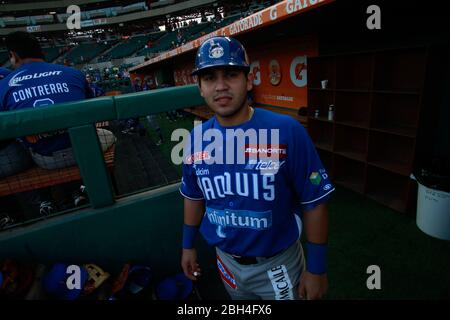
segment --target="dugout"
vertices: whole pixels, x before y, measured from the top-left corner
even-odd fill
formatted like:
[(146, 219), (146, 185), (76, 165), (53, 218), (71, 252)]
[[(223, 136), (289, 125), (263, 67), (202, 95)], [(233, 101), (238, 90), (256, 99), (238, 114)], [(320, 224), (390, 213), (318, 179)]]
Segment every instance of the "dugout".
[[(415, 186), (409, 179), (409, 174), (421, 159), (430, 155), (448, 155), (448, 100), (449, 72), (448, 43), (443, 35), (445, 28), (439, 24), (440, 11), (425, 5), (421, 7), (400, 1), (389, 5), (390, 11), (382, 11), (385, 29), (370, 32), (365, 26), (367, 2), (357, 5), (338, 0), (317, 2), (318, 6), (237, 36), (249, 49), (249, 56), (260, 54), (261, 82), (268, 81), (267, 66), (282, 53), (291, 56), (281, 61), (282, 79), (289, 79), (290, 64), (297, 56), (293, 49), (312, 50), (298, 54), (307, 57), (308, 85), (293, 90), (293, 98), (273, 101), (273, 97), (263, 97), (264, 90), (254, 93), (257, 105), (293, 114), (306, 103), (308, 114), (299, 120), (305, 122), (320, 154), (335, 183), (364, 195), (400, 212), (413, 212)], [(93, 261), (112, 271), (127, 261), (147, 263), (160, 275), (178, 272), (182, 217), (182, 198), (178, 192), (178, 184), (122, 197), (115, 196), (92, 124), (100, 121), (119, 120), (182, 108), (196, 110), (204, 104), (186, 71), (192, 67), (194, 51), (178, 49), (165, 59), (146, 63), (133, 69), (135, 76), (154, 76), (161, 82), (177, 85), (176, 87), (135, 94), (95, 99), (41, 110), (27, 110), (0, 114), (0, 140), (65, 128), (69, 128), (83, 179), (90, 191), (91, 205), (87, 208), (5, 230), (0, 233), (0, 258), (9, 257), (31, 262), (48, 262), (63, 261), (77, 263)], [(314, 118), (311, 110), (328, 107), (333, 102), (336, 107), (336, 120), (332, 122)], [(214, 253), (202, 243), (200, 260), (214, 261)], [(291, 97), (281, 82), (277, 87), (266, 83), (268, 89), (280, 90), (280, 96)], [(328, 90), (320, 90), (319, 81), (325, 77), (331, 80)], [(203, 264), (206, 273), (215, 274), (214, 265)], [(389, 113), (394, 106), (401, 106), (396, 112)], [(276, 6), (286, 6), (286, 0)]]
[[(450, 84), (449, 43), (446, 33), (444, 13), (433, 6), (406, 1), (282, 1), (251, 16), (237, 21), (199, 39), (161, 55), (131, 69), (132, 76), (152, 76), (165, 74), (176, 87), (196, 83), (190, 74), (193, 68), (196, 48), (205, 40), (216, 35), (234, 36), (243, 43), (251, 60), (251, 71), (254, 77), (253, 99), (256, 106), (293, 116), (307, 128), (327, 169), (335, 183), (365, 196), (399, 212), (415, 214), (416, 184), (409, 175), (430, 158), (449, 156), (450, 145), (445, 137), (450, 134), (444, 119), (448, 119), (448, 88)], [(381, 29), (369, 29), (368, 18), (376, 11), (367, 11), (372, 4), (379, 7)], [(206, 106), (186, 110), (205, 119), (212, 116)], [(334, 119), (328, 120), (329, 106), (334, 108)], [(325, 89), (321, 88), (321, 80), (328, 80), (329, 86)]]

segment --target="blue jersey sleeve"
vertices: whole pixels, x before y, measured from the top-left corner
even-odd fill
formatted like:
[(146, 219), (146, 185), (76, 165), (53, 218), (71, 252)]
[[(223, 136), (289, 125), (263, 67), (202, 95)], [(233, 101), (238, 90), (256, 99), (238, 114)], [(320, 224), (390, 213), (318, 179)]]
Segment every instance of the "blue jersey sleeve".
[(186, 198), (193, 200), (203, 200), (204, 198), (203, 191), (199, 185), (199, 181), (196, 172), (196, 168), (194, 151), (192, 147), (193, 146), (194, 138), (193, 134), (191, 133), (190, 139), (184, 147), (182, 168), (183, 174), (180, 189), (180, 193)]
[(193, 200), (203, 200), (204, 198), (203, 193), (199, 186), (197, 177), (195, 171), (194, 164), (187, 164), (183, 163), (183, 174), (180, 189), (180, 193), (186, 198)]
[(304, 127), (296, 121), (292, 128), (291, 143), (289, 144), (288, 157), (288, 167), (291, 178), (292, 177), (294, 187), (303, 211), (312, 209), (320, 204), (328, 201), (330, 195), (334, 188), (322, 163), (318, 155), (314, 145)]

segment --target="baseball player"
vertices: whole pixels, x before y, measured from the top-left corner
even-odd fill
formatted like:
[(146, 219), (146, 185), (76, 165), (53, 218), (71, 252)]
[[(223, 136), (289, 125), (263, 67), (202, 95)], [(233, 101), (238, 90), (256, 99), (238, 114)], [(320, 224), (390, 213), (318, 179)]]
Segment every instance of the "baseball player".
[[(209, 162), (212, 151), (208, 149), (209, 141), (195, 134), (194, 127), (183, 164), (183, 175), (180, 191), (184, 198), (183, 248), (181, 262), (185, 275), (195, 281), (201, 273), (194, 244), (197, 233), (200, 232), (207, 242), (216, 248), (218, 270), (227, 291), (233, 299), (321, 299), (328, 288), (327, 269), (328, 214), (326, 204), (334, 188), (331, 184), (312, 142), (303, 126), (291, 117), (248, 106), (247, 94), (252, 88), (252, 80), (244, 47), (237, 40), (226, 37), (213, 37), (202, 44), (198, 50), (193, 74), (197, 76), (200, 93), (210, 108), (215, 112), (215, 116), (201, 125), (201, 132), (205, 133), (212, 129), (222, 133), (224, 162)], [(230, 129), (246, 131), (252, 129), (261, 132), (278, 130), (280, 139), (269, 138), (266, 145), (230, 144), (225, 132)], [(227, 156), (230, 150), (234, 152), (233, 161), (239, 153), (245, 153), (245, 163), (229, 163)], [(306, 260), (299, 240), (302, 229), (306, 231)]]
[(86, 80), (95, 98), (96, 97), (103, 96), (105, 93), (103, 89), (96, 83), (93, 82), (90, 74), (87, 74), (86, 76)]
[[(32, 161), (29, 155), (24, 147), (14, 139), (11, 139), (0, 141), (0, 179), (18, 173), (27, 169), (32, 166)], [(12, 72), (9, 69), (0, 67), (0, 81)]]
[[(44, 108), (54, 104), (91, 98), (93, 94), (83, 74), (79, 71), (69, 67), (45, 62), (40, 45), (35, 37), (28, 33), (19, 31), (9, 34), (6, 38), (5, 43), (10, 55), (11, 65), (16, 69), (3, 79), (0, 89), (0, 112), (31, 108)], [(75, 165), (76, 161), (71, 146), (69, 135), (65, 129), (54, 132), (44, 133), (20, 138), (21, 142), (28, 148), (35, 163), (45, 169), (56, 169)], [(104, 134), (109, 136), (105, 137), (104, 141), (116, 140), (112, 132), (104, 130)], [(80, 204), (80, 198), (74, 198), (75, 204)]]

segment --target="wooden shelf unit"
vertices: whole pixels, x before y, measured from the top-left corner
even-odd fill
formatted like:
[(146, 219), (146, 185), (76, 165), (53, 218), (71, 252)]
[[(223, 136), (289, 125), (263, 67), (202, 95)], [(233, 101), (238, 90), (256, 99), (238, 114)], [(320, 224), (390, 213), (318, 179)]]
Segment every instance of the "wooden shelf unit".
[[(414, 165), (417, 133), (420, 121), (428, 52), (427, 47), (382, 50), (370, 52), (329, 55), (322, 57), (310, 57), (308, 61), (308, 131), (333, 182), (362, 194), (397, 211), (406, 212), (410, 210), (413, 189), (410, 177)], [(329, 105), (334, 105), (334, 119), (330, 122), (327, 117)], [(325, 89), (321, 89), (321, 82), (324, 78), (329, 80), (329, 86)], [(319, 110), (319, 117), (315, 118), (315, 110)]]

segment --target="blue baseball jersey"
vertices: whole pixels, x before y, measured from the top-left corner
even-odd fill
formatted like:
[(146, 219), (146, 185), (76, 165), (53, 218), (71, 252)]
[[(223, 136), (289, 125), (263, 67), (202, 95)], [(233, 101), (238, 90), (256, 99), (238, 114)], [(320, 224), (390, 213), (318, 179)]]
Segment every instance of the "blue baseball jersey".
[[(327, 201), (334, 188), (310, 138), (303, 126), (293, 118), (257, 108), (249, 121), (234, 127), (222, 127), (214, 117), (193, 129), (183, 164), (183, 175), (180, 191), (183, 196), (192, 200), (204, 200), (206, 209), (200, 228), (200, 232), (209, 244), (231, 254), (249, 256), (271, 256), (288, 247), (300, 238), (300, 230), (296, 215)], [(227, 136), (227, 129), (231, 129), (239, 135), (245, 134), (254, 129), (257, 135), (266, 129), (267, 140), (257, 140), (256, 145), (249, 140), (239, 146), (235, 141), (234, 146), (224, 143), (232, 140), (231, 136)], [(203, 134), (209, 129), (216, 129), (223, 134), (208, 140), (197, 133), (200, 127)], [(223, 147), (214, 144), (220, 139), (224, 142)], [(220, 159), (222, 153), (222, 164), (209, 162)], [(270, 134), (278, 130), (278, 139)], [(243, 152), (244, 158), (238, 159)], [(229, 164), (232, 158), (235, 164)]]
[(10, 70), (6, 68), (0, 67), (0, 80), (1, 80), (7, 76), (7, 75), (11, 73), (11, 70)]
[[(65, 66), (43, 62), (32, 62), (22, 65), (3, 79), (0, 88), (0, 111), (8, 111), (29, 108), (38, 108), (65, 102), (81, 100), (88, 98), (92, 98), (93, 94), (89, 87), (84, 75), (78, 70)], [(44, 155), (50, 155), (55, 151), (67, 148), (71, 146), (68, 132), (62, 131), (60, 132), (46, 133), (34, 136), (23, 137), (22, 141), (35, 152)]]
[(95, 98), (96, 97), (103, 96), (105, 93), (105, 91), (99, 86), (95, 83), (90, 83), (89, 86)]

